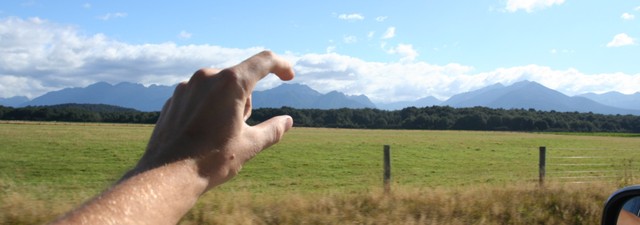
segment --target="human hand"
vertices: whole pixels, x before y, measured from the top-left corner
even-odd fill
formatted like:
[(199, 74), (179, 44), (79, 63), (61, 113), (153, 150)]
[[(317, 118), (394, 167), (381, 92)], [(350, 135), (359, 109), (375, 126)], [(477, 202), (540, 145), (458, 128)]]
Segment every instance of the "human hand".
[(50, 224), (176, 224), (179, 220), (196, 202), (200, 195), (209, 189), (225, 182), (238, 173), (244, 163), (266, 148), (278, 142), (286, 131), (292, 127), (292, 118), (288, 116), (278, 116), (255, 126), (250, 126), (245, 123), (251, 113), (251, 94), (257, 82), (268, 74), (273, 73), (283, 80), (291, 80), (294, 76), (291, 65), (271, 52), (264, 51), (232, 67), (223, 70), (209, 69), (202, 69), (196, 72), (188, 82), (180, 83), (176, 88), (173, 95), (165, 104), (153, 132), (144, 155), (133, 169), (123, 176), (121, 180), (103, 193), (55, 220)]
[(196, 72), (188, 82), (179, 83), (173, 95), (165, 104), (153, 132), (146, 151), (134, 169), (122, 179), (168, 164), (183, 160), (195, 160), (197, 174), (206, 180), (208, 189), (229, 180), (239, 172), (243, 164), (262, 150), (278, 142), (286, 131), (292, 127), (293, 121), (290, 116), (278, 116), (255, 126), (250, 126), (245, 123), (251, 113), (251, 94), (257, 82), (270, 73), (274, 73), (282, 80), (291, 80), (295, 76), (290, 64), (270, 51), (265, 51), (257, 54), (237, 65), (223, 70), (209, 69), (202, 69)]

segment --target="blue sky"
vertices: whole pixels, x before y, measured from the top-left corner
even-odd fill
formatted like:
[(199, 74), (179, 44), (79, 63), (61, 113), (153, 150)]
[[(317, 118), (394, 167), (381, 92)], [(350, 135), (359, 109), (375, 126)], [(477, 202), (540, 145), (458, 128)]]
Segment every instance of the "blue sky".
[[(126, 81), (148, 84), (171, 84), (187, 79), (192, 72), (201, 67), (223, 67), (232, 65), (263, 49), (270, 49), (292, 61), (298, 76), (292, 81), (305, 84), (322, 92), (336, 90), (351, 94), (365, 94), (376, 102), (411, 100), (432, 95), (444, 100), (452, 95), (500, 82), (507, 85), (522, 80), (532, 80), (570, 95), (592, 92), (618, 91), (628, 94), (640, 91), (640, 68), (636, 62), (640, 55), (638, 40), (640, 36), (640, 1), (518, 0), (438, 1), (227, 1), (161, 1), (152, 3), (145, 1), (9, 1), (0, 4), (0, 97), (23, 95), (33, 98), (45, 92), (68, 87), (80, 87), (99, 81), (114, 83)], [(269, 78), (260, 84), (259, 89), (271, 88), (281, 83), (274, 78)]]

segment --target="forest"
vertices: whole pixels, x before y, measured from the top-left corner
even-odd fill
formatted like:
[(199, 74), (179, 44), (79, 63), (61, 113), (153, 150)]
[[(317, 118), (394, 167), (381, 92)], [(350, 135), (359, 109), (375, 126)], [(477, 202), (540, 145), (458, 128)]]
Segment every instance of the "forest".
[[(562, 132), (617, 132), (640, 133), (640, 116), (630, 115), (607, 115), (590, 113), (543, 111), (532, 109), (494, 109), (483, 107), (461, 108), (455, 108), (447, 106), (433, 106), (421, 108), (410, 107), (400, 110), (390, 111), (366, 108), (362, 109), (350, 109), (346, 108), (325, 110), (315, 109), (296, 109), (288, 107), (276, 108), (264, 108), (254, 109), (250, 118), (247, 123), (256, 124), (274, 116), (287, 114), (293, 117), (295, 126), (304, 127), (350, 128), (361, 129), (417, 129), (440, 130), (476, 130), (499, 131), (539, 131)], [(35, 106), (16, 108), (0, 106), (0, 120), (45, 121), (124, 123), (140, 123), (151, 124), (155, 123), (159, 116), (160, 112), (141, 112), (136, 110), (114, 106), (97, 104), (65, 104), (52, 106)]]
[(32, 106), (17, 108), (6, 107), (0, 106), (0, 120), (42, 121), (80, 122), (124, 123), (139, 123), (152, 124), (156, 122), (159, 116), (159, 112), (141, 112), (134, 109), (102, 104), (60, 104), (62, 105), (44, 106)]

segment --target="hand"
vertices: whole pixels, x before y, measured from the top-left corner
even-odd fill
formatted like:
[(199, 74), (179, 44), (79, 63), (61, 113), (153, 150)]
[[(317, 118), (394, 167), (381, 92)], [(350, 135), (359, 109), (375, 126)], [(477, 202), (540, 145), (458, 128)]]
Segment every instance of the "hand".
[(208, 189), (227, 181), (239, 172), (243, 164), (262, 150), (278, 142), (286, 131), (292, 127), (292, 118), (288, 116), (279, 116), (252, 127), (245, 123), (251, 113), (251, 94), (257, 82), (270, 73), (274, 73), (282, 80), (291, 80), (295, 76), (290, 64), (271, 52), (264, 51), (233, 67), (224, 70), (202, 69), (196, 72), (188, 82), (179, 83), (173, 95), (164, 106), (145, 153), (135, 168), (125, 178), (164, 165), (185, 159), (195, 159), (199, 176), (208, 179)]
[(165, 104), (144, 154), (136, 166), (116, 184), (95, 198), (58, 219), (51, 224), (175, 224), (197, 201), (200, 195), (215, 186), (224, 183), (239, 172), (243, 164), (264, 149), (278, 142), (286, 131), (292, 127), (292, 118), (288, 116), (279, 116), (252, 127), (245, 123), (251, 113), (251, 94), (257, 82), (268, 74), (273, 73), (283, 80), (291, 80), (294, 76), (291, 66), (287, 62), (268, 51), (264, 51), (235, 66), (221, 71), (213, 69), (202, 69), (196, 72), (188, 82), (179, 84), (173, 95)]

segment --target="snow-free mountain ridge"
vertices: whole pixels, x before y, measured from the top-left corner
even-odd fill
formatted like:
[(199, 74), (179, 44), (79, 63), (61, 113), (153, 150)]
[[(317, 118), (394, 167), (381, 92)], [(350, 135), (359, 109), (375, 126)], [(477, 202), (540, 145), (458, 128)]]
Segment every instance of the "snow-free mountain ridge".
[(578, 96), (572, 97), (563, 94), (559, 92), (548, 88), (538, 83), (529, 81), (521, 81), (508, 86), (504, 86), (500, 84), (493, 85), (473, 91), (456, 95), (441, 104), (456, 107), (465, 107), (482, 106), (492, 108), (500, 108), (509, 109), (516, 108), (533, 109), (547, 111), (555, 110), (561, 112), (590, 112), (604, 114), (633, 114), (640, 115), (640, 110), (624, 109), (603, 104), (587, 98)]
[[(440, 100), (430, 96), (411, 101), (374, 104), (366, 95), (347, 95), (340, 92), (334, 91), (323, 94), (303, 84), (294, 84), (285, 83), (274, 88), (262, 91), (255, 91), (252, 96), (253, 108), (279, 108), (283, 106), (302, 109), (370, 108), (377, 108), (387, 110), (396, 110), (408, 107), (424, 107), (436, 105), (446, 105), (454, 107), (471, 107), (478, 106), (507, 109), (518, 108), (565, 112), (590, 112), (604, 114), (629, 114), (640, 115), (640, 92), (630, 95), (614, 92), (602, 94), (596, 94), (592, 93), (571, 97), (535, 82), (527, 81), (522, 81), (506, 86), (498, 83), (476, 90), (455, 95), (445, 101)], [(167, 86), (153, 85), (146, 87), (140, 84), (126, 83), (121, 83), (114, 85), (104, 82), (99, 82), (83, 88), (68, 88), (47, 93), (30, 101), (25, 97), (15, 97), (6, 99), (0, 98), (0, 105), (15, 107), (33, 105), (52, 105), (70, 103), (108, 104), (136, 109), (142, 111), (159, 111), (164, 103), (172, 94), (176, 86)]]

